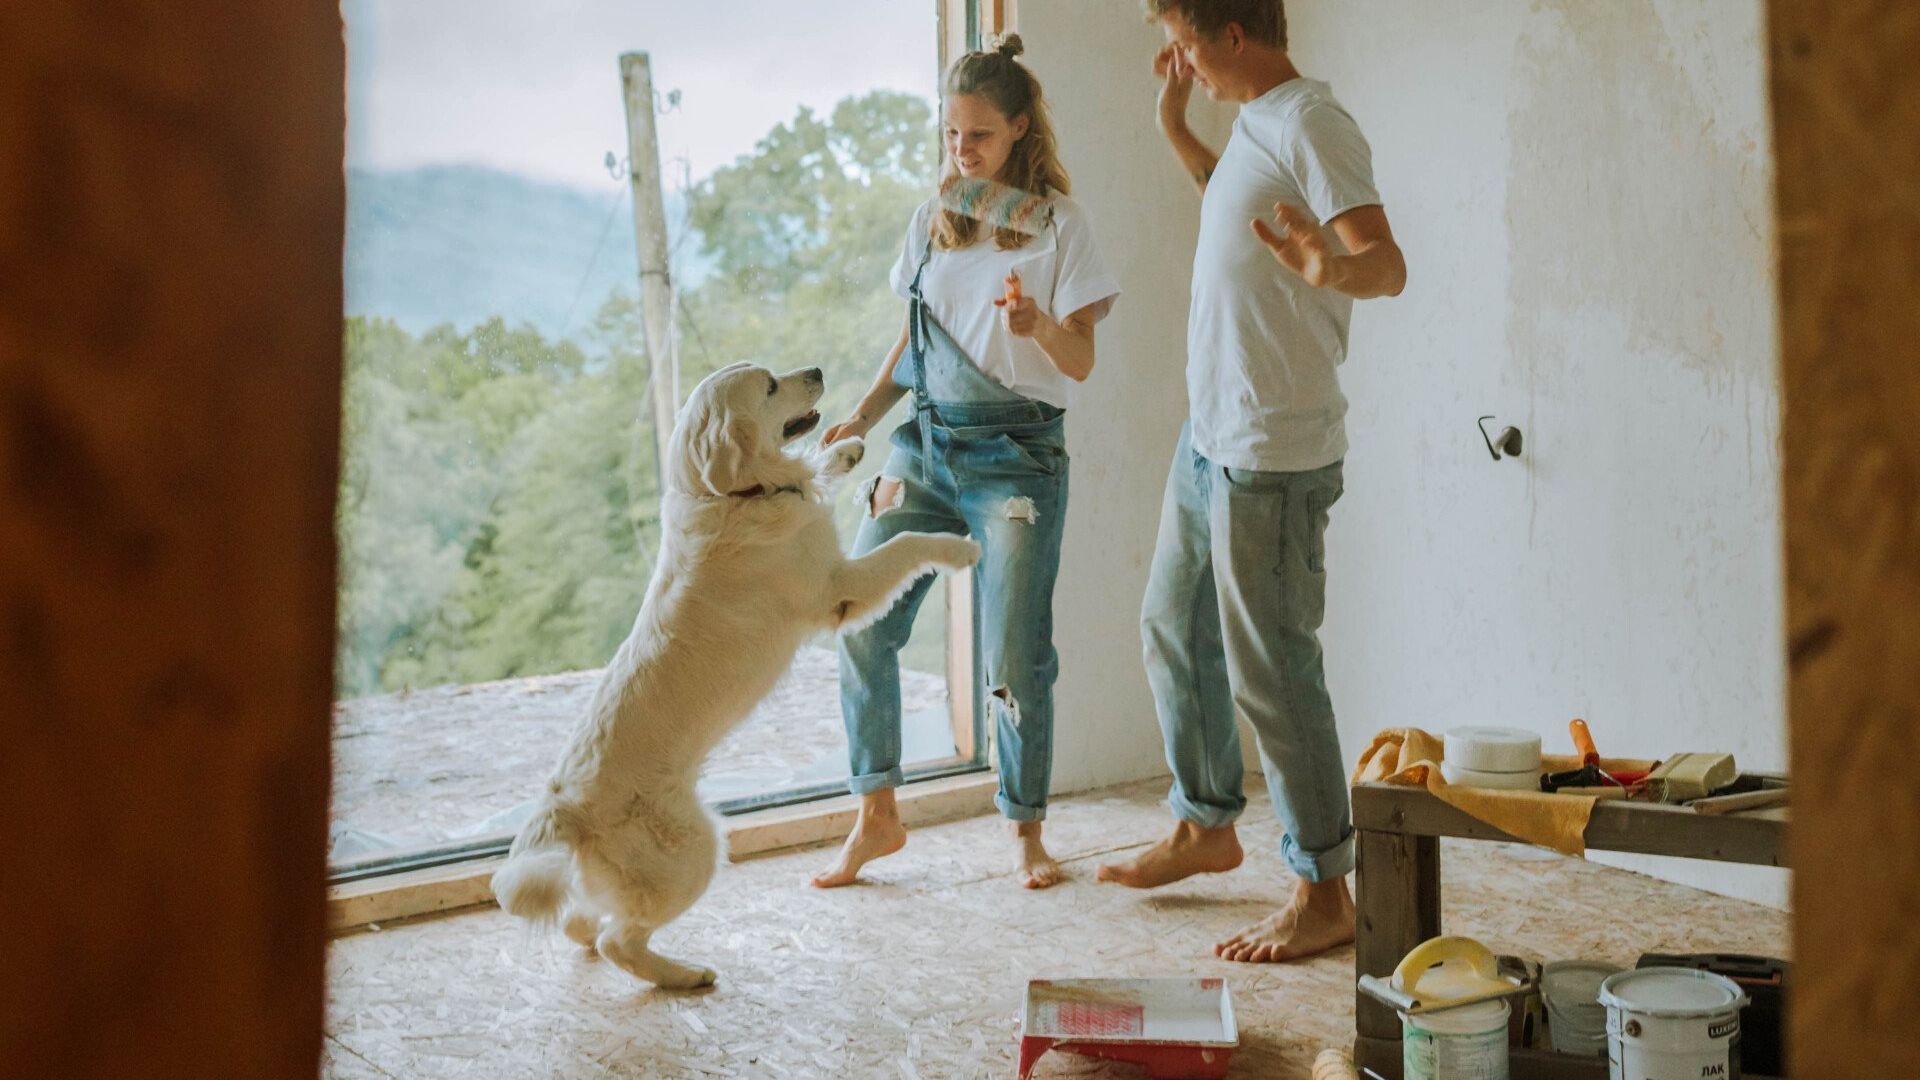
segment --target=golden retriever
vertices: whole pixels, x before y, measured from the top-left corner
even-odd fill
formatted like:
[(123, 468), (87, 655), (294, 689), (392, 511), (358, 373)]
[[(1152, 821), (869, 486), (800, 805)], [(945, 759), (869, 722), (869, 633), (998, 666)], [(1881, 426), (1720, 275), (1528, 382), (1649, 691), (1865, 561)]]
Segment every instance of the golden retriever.
[(736, 363), (702, 380), (680, 412), (672, 438), (661, 510), (663, 543), (635, 626), (604, 671), (583, 722), (564, 751), (534, 816), (516, 838), (491, 887), (504, 910), (537, 923), (560, 922), (566, 934), (637, 977), (664, 988), (694, 988), (714, 982), (713, 970), (664, 957), (649, 949), (650, 935), (696, 903), (715, 873), (720, 849), (716, 822), (696, 796), (697, 773), (708, 752), (770, 692), (806, 639), (823, 630), (852, 630), (883, 615), (914, 580), (936, 568), (963, 569), (978, 560), (979, 545), (958, 535), (905, 534), (854, 560), (843, 556), (824, 494), (827, 482), (844, 476), (863, 456), (862, 441), (846, 439), (805, 459), (786, 449), (815, 426), (824, 377), (817, 367), (777, 377), (762, 367)]

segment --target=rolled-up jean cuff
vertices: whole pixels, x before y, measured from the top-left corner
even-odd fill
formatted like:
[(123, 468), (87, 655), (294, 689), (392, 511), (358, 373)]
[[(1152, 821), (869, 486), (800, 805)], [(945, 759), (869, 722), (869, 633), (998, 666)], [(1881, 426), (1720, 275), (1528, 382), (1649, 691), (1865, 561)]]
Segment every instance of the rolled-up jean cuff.
[(999, 811), (1007, 820), (1017, 822), (1045, 821), (1046, 807), (1032, 807), (1014, 803), (1000, 795), (995, 795), (995, 804)]
[(1355, 835), (1350, 829), (1344, 839), (1332, 847), (1320, 852), (1309, 852), (1296, 845), (1290, 837), (1282, 839), (1282, 853), (1290, 869), (1303, 880), (1315, 883), (1341, 878), (1352, 872), (1355, 867)]
[(1205, 829), (1221, 828), (1234, 823), (1242, 813), (1244, 801), (1241, 808), (1229, 809), (1216, 806), (1196, 803), (1184, 797), (1176, 786), (1169, 791), (1168, 800), (1171, 811), (1176, 819), (1194, 824)]
[(886, 771), (850, 777), (848, 784), (849, 791), (856, 795), (866, 795), (880, 790), (900, 787), (904, 781), (904, 773), (900, 768), (896, 767)]

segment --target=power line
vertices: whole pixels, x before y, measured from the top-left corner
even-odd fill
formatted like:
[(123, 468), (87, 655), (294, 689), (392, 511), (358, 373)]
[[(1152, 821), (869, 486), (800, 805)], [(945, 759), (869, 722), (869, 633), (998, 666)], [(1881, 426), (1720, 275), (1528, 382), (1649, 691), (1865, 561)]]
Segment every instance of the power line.
[(622, 184), (615, 194), (592, 255), (588, 261), (568, 307), (560, 336), (564, 340), (572, 329), (574, 312), (602, 252), (612, 224), (628, 194), (626, 186)]

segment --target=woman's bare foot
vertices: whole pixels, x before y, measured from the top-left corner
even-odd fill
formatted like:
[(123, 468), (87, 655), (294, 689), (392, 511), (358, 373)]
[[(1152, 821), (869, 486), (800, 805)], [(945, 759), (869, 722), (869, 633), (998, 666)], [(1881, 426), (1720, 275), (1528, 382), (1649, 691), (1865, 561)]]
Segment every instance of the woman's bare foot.
[(1027, 889), (1045, 889), (1058, 883), (1064, 878), (1060, 865), (1044, 848), (1041, 841), (1042, 821), (1009, 822), (1016, 843), (1020, 868), (1020, 881)]
[(1207, 830), (1187, 821), (1178, 821), (1172, 835), (1134, 858), (1125, 862), (1101, 864), (1096, 871), (1097, 880), (1139, 888), (1151, 888), (1171, 883), (1199, 873), (1225, 872), (1238, 867), (1244, 858), (1232, 824)]
[(870, 861), (897, 852), (905, 846), (907, 834), (900, 821), (892, 789), (883, 789), (863, 797), (856, 823), (833, 864), (811, 878), (811, 885), (820, 888), (831, 888), (853, 884), (863, 866)]
[(1288, 961), (1315, 955), (1355, 941), (1355, 909), (1344, 878), (1316, 883), (1301, 882), (1289, 904), (1272, 915), (1245, 928), (1215, 946), (1215, 954), (1226, 960), (1255, 963)]

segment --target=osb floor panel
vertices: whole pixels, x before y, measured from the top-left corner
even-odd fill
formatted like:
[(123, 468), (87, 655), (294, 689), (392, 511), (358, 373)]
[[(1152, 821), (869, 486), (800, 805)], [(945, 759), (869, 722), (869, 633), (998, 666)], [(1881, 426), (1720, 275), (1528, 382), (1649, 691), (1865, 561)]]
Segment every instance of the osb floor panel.
[[(595, 670), (355, 699), (336, 704), (333, 739), (336, 773), (333, 795), (334, 862), (389, 848), (415, 847), (516, 829), (510, 813), (536, 793), (585, 711), (601, 673)], [(702, 796), (715, 801), (769, 793), (846, 777), (845, 736), (840, 714), (837, 658), (833, 650), (804, 647), (778, 688), (712, 753), (701, 775)], [(944, 678), (902, 670), (903, 711), (909, 719), (920, 713), (946, 730)]]
[[(539, 939), (496, 910), (392, 927), (339, 939), (332, 946), (325, 1076), (345, 1078), (746, 1077), (960, 1078), (1013, 1076), (1022, 988), (1031, 977), (1221, 975), (1229, 980), (1243, 1040), (1231, 1076), (1305, 1079), (1318, 1050), (1353, 1037), (1353, 950), (1290, 966), (1228, 964), (1210, 956), (1213, 941), (1268, 911), (1293, 882), (1276, 855), (1279, 830), (1261, 797), (1241, 822), (1250, 859), (1241, 869), (1142, 894), (1091, 880), (1098, 859), (1155, 840), (1169, 825), (1159, 782), (1055, 801), (1048, 828), (1051, 849), (1066, 860), (1071, 879), (1053, 890), (1027, 893), (1010, 876), (1003, 824), (991, 817), (918, 830), (905, 851), (868, 869), (871, 884), (823, 893), (804, 883), (828, 852), (817, 848), (724, 867), (705, 901), (655, 938), (661, 951), (716, 967), (720, 985), (694, 996), (652, 991), (559, 938)], [(1443, 846), (1444, 925), (1502, 950), (1542, 959), (1585, 957), (1629, 965), (1644, 951), (1727, 951), (1786, 956), (1785, 913), (1525, 847), (1446, 840)], [(1036, 1076), (1140, 1078), (1132, 1067), (1050, 1054)]]

